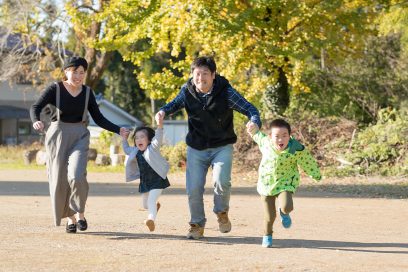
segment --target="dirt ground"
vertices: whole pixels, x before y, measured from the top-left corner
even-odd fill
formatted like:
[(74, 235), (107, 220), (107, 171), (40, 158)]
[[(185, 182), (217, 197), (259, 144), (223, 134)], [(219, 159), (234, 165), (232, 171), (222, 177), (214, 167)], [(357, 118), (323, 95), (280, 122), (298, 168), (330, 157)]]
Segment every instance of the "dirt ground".
[[(293, 226), (289, 230), (283, 229), (279, 221), (275, 222), (273, 248), (267, 249), (261, 247), (262, 219), (262, 206), (254, 185), (255, 173), (242, 176), (234, 175), (230, 215), (233, 227), (229, 234), (218, 233), (216, 218), (212, 211), (212, 192), (210, 182), (206, 191), (205, 203), (208, 220), (203, 240), (196, 241), (186, 239), (189, 215), (183, 174), (170, 175), (171, 187), (165, 191), (160, 200), (162, 207), (158, 215), (156, 231), (151, 234), (143, 224), (147, 212), (140, 209), (141, 205), (136, 183), (127, 184), (123, 182), (123, 174), (89, 173), (90, 193), (87, 205), (86, 217), (89, 223), (89, 230), (75, 234), (66, 234), (64, 226), (54, 228), (45, 171), (32, 170), (28, 171), (2, 170), (0, 176), (0, 271), (302, 271), (408, 271), (408, 201), (406, 197), (406, 187), (397, 187), (389, 195), (382, 193), (379, 180), (372, 182), (380, 185), (353, 187), (356, 180), (334, 181), (327, 180), (319, 187), (306, 181), (294, 198), (295, 209), (292, 214)], [(396, 179), (395, 184), (407, 181)]]

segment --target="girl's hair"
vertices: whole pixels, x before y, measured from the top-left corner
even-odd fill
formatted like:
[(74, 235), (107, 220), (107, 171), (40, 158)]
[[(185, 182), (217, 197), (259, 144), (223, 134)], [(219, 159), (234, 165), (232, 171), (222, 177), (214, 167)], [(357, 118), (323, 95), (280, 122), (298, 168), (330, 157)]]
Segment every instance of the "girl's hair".
[(277, 119), (273, 120), (270, 124), (270, 129), (274, 128), (275, 127), (281, 128), (285, 128), (287, 129), (289, 134), (291, 133), (291, 128), (289, 123), (282, 119)]
[(147, 136), (149, 141), (153, 141), (152, 140), (155, 135), (155, 131), (151, 128), (146, 126), (142, 126), (140, 127), (136, 127), (133, 134), (133, 141), (135, 144), (136, 137), (136, 133), (140, 131), (144, 131), (145, 132)]

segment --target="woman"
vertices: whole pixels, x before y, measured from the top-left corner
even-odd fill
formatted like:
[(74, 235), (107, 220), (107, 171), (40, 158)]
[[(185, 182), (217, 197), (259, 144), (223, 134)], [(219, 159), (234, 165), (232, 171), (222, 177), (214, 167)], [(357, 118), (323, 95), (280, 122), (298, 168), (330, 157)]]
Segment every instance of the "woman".
[(99, 126), (107, 130), (120, 134), (127, 132), (126, 128), (120, 128), (106, 119), (100, 112), (94, 95), (90, 88), (83, 84), (88, 64), (84, 58), (78, 57), (72, 57), (64, 66), (65, 77), (63, 81), (54, 83), (47, 87), (38, 100), (32, 105), (30, 113), (34, 129), (42, 131), (45, 125), (40, 119), (41, 110), (47, 105), (51, 104), (51, 123), (46, 133), (45, 142), (50, 193), (54, 216), (54, 222), (57, 227), (61, 224), (61, 219), (67, 217), (66, 233), (76, 233), (77, 227), (82, 231), (86, 230), (88, 226), (84, 214), (89, 188), (86, 169), (90, 135), (86, 125), (86, 120), (88, 111)]

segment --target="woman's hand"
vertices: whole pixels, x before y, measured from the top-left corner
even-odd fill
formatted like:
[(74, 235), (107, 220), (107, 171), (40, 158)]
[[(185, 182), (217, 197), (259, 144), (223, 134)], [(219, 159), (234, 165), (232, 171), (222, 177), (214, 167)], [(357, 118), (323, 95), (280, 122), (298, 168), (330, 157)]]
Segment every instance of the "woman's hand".
[(120, 136), (125, 140), (127, 139), (130, 133), (129, 129), (125, 128), (126, 127), (121, 127), (120, 130)]
[(34, 129), (39, 131), (43, 131), (44, 127), (44, 123), (41, 121), (37, 121), (33, 123), (33, 127)]

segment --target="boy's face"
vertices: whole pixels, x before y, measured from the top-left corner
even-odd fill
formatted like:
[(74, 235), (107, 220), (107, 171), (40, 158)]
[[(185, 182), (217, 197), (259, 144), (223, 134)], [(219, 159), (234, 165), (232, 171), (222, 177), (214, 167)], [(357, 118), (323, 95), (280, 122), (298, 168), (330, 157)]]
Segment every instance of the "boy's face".
[(142, 151), (145, 151), (150, 142), (148, 138), (147, 133), (145, 130), (141, 130), (141, 131), (136, 132), (135, 140), (135, 144), (138, 149)]
[(276, 150), (281, 151), (285, 150), (288, 144), (290, 137), (290, 135), (287, 128), (281, 127), (273, 127), (271, 130), (270, 138)]

